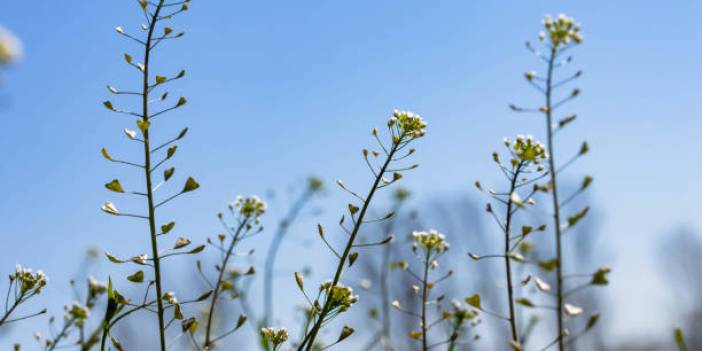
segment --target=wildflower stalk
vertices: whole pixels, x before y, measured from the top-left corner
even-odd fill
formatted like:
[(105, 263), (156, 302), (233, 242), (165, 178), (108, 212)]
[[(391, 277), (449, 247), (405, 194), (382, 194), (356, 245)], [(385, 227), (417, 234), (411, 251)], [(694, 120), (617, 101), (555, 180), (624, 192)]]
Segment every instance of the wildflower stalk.
[(559, 351), (565, 351), (565, 345), (563, 337), (564, 323), (564, 313), (563, 308), (564, 304), (563, 285), (563, 272), (561, 219), (560, 210), (560, 205), (558, 195), (557, 170), (555, 163), (552, 110), (553, 111), (552, 99), (553, 85), (553, 75), (555, 60), (557, 56), (557, 47), (553, 46), (550, 51), (547, 71), (545, 99), (545, 109), (547, 136), (547, 150), (549, 155), (548, 162), (548, 172), (550, 176), (550, 180), (553, 208), (553, 214), (557, 264), (556, 267), (556, 291), (557, 307), (558, 345)]
[[(374, 195), (379, 188), (382, 179), (400, 146), (400, 143), (393, 143), (382, 166), (376, 176), (371, 188), (366, 196), (358, 216), (344, 250), (339, 260), (331, 286), (333, 287), (338, 284), (357, 235), (363, 223), (366, 213)], [(308, 351), (311, 350), (312, 346), (323, 323), (330, 309), (332, 298), (328, 296), (317, 320), (298, 348), (298, 351), (304, 350)], [(333, 292), (333, 289), (330, 289), (330, 296)]]
[[(144, 159), (145, 161), (144, 172), (146, 184), (148, 212), (148, 216), (153, 262), (154, 277), (157, 300), (157, 313), (159, 328), (159, 342), (161, 351), (166, 351), (164, 307), (161, 297), (163, 293), (161, 274), (160, 258), (158, 246), (154, 200), (152, 181), (151, 152), (149, 133), (148, 127), (143, 132)], [(144, 59), (142, 101), (142, 121), (149, 124), (149, 74), (152, 45), (152, 41), (154, 30), (165, 0), (159, 0), (151, 20), (144, 49)]]
[[(390, 147), (386, 148), (379, 138), (377, 129), (373, 129), (372, 133), (377, 140), (386, 157), (382, 164), (377, 170), (372, 166), (368, 159), (369, 152), (365, 148), (363, 152), (366, 162), (370, 170), (375, 176), (373, 183), (365, 198), (361, 197), (348, 189), (339, 180), (338, 185), (362, 202), (361, 208), (349, 204), (349, 209), (354, 226), (352, 230), (347, 232), (349, 238), (341, 255), (336, 252), (323, 237), (321, 225), (319, 227), (322, 238), (339, 259), (333, 279), (330, 283), (325, 299), (326, 299), (313, 326), (299, 345), (297, 351), (311, 351), (318, 334), (328, 315), (333, 308), (339, 306), (332, 306), (335, 302), (335, 289), (339, 283), (343, 270), (349, 258), (357, 236), (364, 222), (365, 217), (376, 191), (389, 185), (402, 178), (401, 171), (415, 169), (418, 165), (397, 169), (389, 169), (390, 164), (394, 161), (402, 160), (415, 152), (411, 148), (406, 155), (395, 158), (396, 153), (404, 148), (417, 138), (424, 136), (426, 124), (421, 117), (413, 113), (404, 111), (394, 111), (393, 116), (387, 123), (392, 139)], [(393, 238), (389, 237), (381, 242), (362, 246), (385, 245)], [(385, 173), (392, 173), (392, 181), (384, 178)], [(391, 218), (395, 213), (388, 213), (381, 221)], [(380, 152), (372, 151), (373, 156), (379, 156)], [(315, 301), (314, 312), (318, 310)], [(353, 217), (357, 212), (359, 217)], [(356, 253), (353, 261), (358, 254)]]
[[(504, 249), (505, 271), (506, 278), (509, 313), (509, 318), (512, 340), (517, 343), (520, 341), (517, 325), (517, 320), (514, 296), (514, 290), (512, 277), (511, 256), (511, 233), (512, 221), (514, 212), (513, 208), (515, 204), (512, 196), (509, 196), (506, 208), (504, 234)], [(520, 161), (512, 175), (510, 182), (510, 195), (516, 191), (518, 178), (523, 165), (523, 161)]]
[[(169, 168), (164, 171), (164, 180), (158, 185), (154, 186), (153, 173), (174, 155), (177, 145), (169, 146), (166, 155), (161, 161), (153, 162), (152, 157), (155, 153), (183, 138), (187, 132), (187, 127), (176, 137), (154, 148), (152, 144), (150, 128), (153, 118), (182, 107), (188, 101), (181, 96), (175, 105), (157, 112), (150, 112), (149, 104), (165, 101), (169, 92), (164, 92), (159, 98), (150, 100), (152, 91), (163, 84), (182, 78), (185, 74), (184, 69), (176, 76), (170, 78), (155, 74), (155, 83), (150, 84), (152, 51), (163, 41), (183, 37), (184, 32), (174, 33), (172, 28), (165, 26), (162, 34), (155, 34), (156, 26), (163, 20), (170, 20), (176, 15), (188, 10), (190, 0), (168, 3), (164, 0), (154, 2), (139, 0), (138, 3), (148, 23), (142, 27), (147, 34), (143, 40), (126, 33), (122, 27), (115, 27), (117, 33), (140, 44), (143, 48), (143, 63), (134, 63), (131, 55), (125, 53), (124, 58), (126, 63), (142, 72), (142, 86), (138, 92), (120, 91), (109, 85), (107, 90), (116, 95), (134, 95), (141, 99), (141, 113), (117, 110), (110, 100), (102, 103), (110, 111), (137, 117), (136, 123), (141, 133), (141, 137), (134, 131), (125, 128), (124, 132), (130, 140), (143, 143), (144, 164), (139, 164), (113, 158), (103, 147), (102, 154), (110, 162), (132, 166), (143, 169), (146, 189), (139, 192), (133, 191), (125, 192), (119, 180), (115, 179), (104, 186), (114, 192), (146, 197), (147, 215), (122, 213), (110, 202), (104, 203), (102, 210), (111, 215), (144, 219), (148, 220), (151, 251), (151, 258), (143, 254), (130, 259), (134, 264), (151, 266), (153, 270), (153, 279), (146, 290), (145, 301), (152, 283), (155, 287), (156, 298), (153, 302), (156, 307), (160, 351), (167, 351), (166, 331), (164, 299), (171, 305), (179, 305), (173, 295), (169, 297), (164, 296), (161, 265), (163, 259), (172, 256), (186, 254), (196, 254), (204, 249), (204, 244), (190, 251), (175, 252), (191, 243), (189, 239), (180, 237), (170, 253), (159, 253), (158, 237), (169, 232), (175, 226), (175, 221), (161, 226), (162, 233), (157, 232), (156, 215), (157, 208), (186, 193), (196, 190), (200, 185), (190, 176), (181, 191), (157, 202), (155, 198), (155, 191), (173, 175), (175, 168)], [(121, 309), (107, 310), (105, 327), (110, 328), (114, 323), (108, 323)], [(127, 278), (132, 282), (139, 283), (144, 281), (144, 272), (140, 271)], [(107, 255), (112, 263), (124, 263), (128, 261)], [(165, 8), (179, 7), (179, 9), (163, 15)], [(176, 319), (183, 319), (182, 315), (178, 311)], [(105, 337), (109, 334), (109, 329), (102, 332)], [(115, 302), (114, 296), (110, 296), (111, 302)]]
[(428, 337), (428, 333), (429, 327), (427, 323), (427, 308), (429, 296), (429, 274), (431, 263), (431, 257), (432, 251), (428, 250), (425, 250), (425, 253), (423, 269), (424, 269), (422, 283), (422, 294), (421, 298), (422, 302), (421, 313), (422, 346), (422, 351), (429, 351)]
[(231, 241), (220, 267), (217, 281), (212, 294), (210, 305), (208, 311), (208, 317), (206, 325), (204, 348), (206, 350), (212, 347), (212, 336), (211, 338), (213, 318), (217, 301), (220, 295), (225, 271), (229, 260), (232, 255), (234, 248), (238, 242), (241, 234), (247, 224), (247, 221), (242, 221), (238, 226)]

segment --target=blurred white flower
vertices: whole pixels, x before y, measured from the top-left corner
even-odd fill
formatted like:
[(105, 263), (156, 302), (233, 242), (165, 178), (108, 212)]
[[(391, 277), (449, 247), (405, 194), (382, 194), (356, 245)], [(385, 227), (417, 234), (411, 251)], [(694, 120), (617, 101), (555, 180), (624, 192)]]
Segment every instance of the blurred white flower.
[(0, 65), (5, 65), (14, 63), (20, 59), (22, 55), (22, 45), (20, 40), (13, 34), (9, 31), (4, 28), (5, 27), (0, 26)]

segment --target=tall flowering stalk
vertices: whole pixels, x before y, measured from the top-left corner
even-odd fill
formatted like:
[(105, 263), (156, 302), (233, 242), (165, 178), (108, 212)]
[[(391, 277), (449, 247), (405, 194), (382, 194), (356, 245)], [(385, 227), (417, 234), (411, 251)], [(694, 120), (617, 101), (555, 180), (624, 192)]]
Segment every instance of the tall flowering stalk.
[[(205, 246), (200, 246), (190, 251), (178, 251), (191, 243), (187, 238), (179, 237), (170, 252), (164, 253), (159, 250), (159, 237), (168, 233), (174, 228), (176, 222), (168, 222), (157, 229), (156, 210), (179, 196), (197, 189), (199, 185), (195, 178), (189, 177), (180, 191), (161, 200), (157, 200), (156, 191), (174, 175), (175, 168), (168, 168), (163, 171), (163, 180), (156, 185), (155, 172), (175, 155), (177, 148), (175, 144), (187, 134), (187, 128), (183, 129), (177, 136), (158, 145), (152, 138), (152, 125), (157, 117), (184, 106), (188, 101), (182, 96), (173, 104), (156, 112), (152, 112), (151, 105), (167, 100), (168, 92), (164, 91), (154, 99), (155, 91), (168, 83), (186, 76), (184, 70), (170, 77), (153, 73), (152, 59), (155, 50), (161, 43), (182, 37), (184, 32), (176, 32), (169, 26), (162, 24), (189, 9), (189, 0), (168, 3), (164, 0), (154, 2), (139, 0), (138, 2), (146, 22), (140, 28), (145, 34), (142, 39), (137, 35), (130, 34), (121, 27), (116, 27), (116, 32), (136, 43), (142, 52), (143, 62), (137, 63), (131, 54), (124, 54), (125, 62), (141, 74), (141, 88), (137, 91), (122, 91), (110, 85), (107, 89), (113, 94), (139, 97), (141, 107), (140, 112), (132, 112), (115, 108), (112, 102), (108, 100), (103, 103), (107, 110), (137, 118), (136, 125), (141, 134), (127, 128), (123, 131), (129, 140), (141, 144), (143, 151), (143, 163), (132, 162), (114, 158), (103, 147), (102, 154), (108, 161), (137, 168), (143, 172), (146, 188), (142, 191), (125, 191), (120, 181), (115, 179), (105, 185), (108, 190), (117, 193), (124, 193), (144, 197), (147, 208), (147, 215), (133, 214), (120, 212), (112, 202), (106, 202), (101, 209), (111, 215), (137, 218), (147, 220), (151, 247), (151, 257), (145, 254), (135, 256), (130, 261), (138, 265), (152, 267), (153, 278), (147, 286), (147, 297), (150, 287), (155, 285), (156, 297), (151, 303), (145, 299), (143, 304), (135, 307), (142, 309), (155, 303), (158, 320), (158, 331), (160, 350), (166, 351), (166, 306), (175, 308), (175, 319), (183, 319), (178, 302), (172, 293), (164, 293), (161, 265), (164, 258), (175, 255), (198, 253)], [(119, 294), (110, 289), (110, 305), (105, 320), (105, 337), (109, 332), (109, 328), (117, 319), (115, 314), (120, 310), (116, 305), (123, 306), (131, 305), (127, 300), (118, 301)], [(127, 278), (132, 282), (139, 283), (144, 281), (144, 271), (139, 271)], [(128, 262), (108, 255), (112, 262), (121, 263)], [(154, 161), (154, 157), (164, 152), (160, 161)]]
[[(593, 177), (585, 176), (578, 190), (564, 200), (559, 199), (559, 184), (557, 178), (566, 168), (589, 151), (589, 145), (584, 141), (577, 153), (562, 165), (557, 166), (556, 157), (555, 137), (557, 133), (576, 119), (576, 114), (567, 115), (555, 122), (557, 110), (580, 95), (580, 89), (574, 88), (566, 96), (556, 97), (558, 89), (579, 78), (583, 71), (578, 71), (560, 80), (556, 76), (556, 70), (572, 62), (572, 57), (564, 57), (565, 53), (582, 42), (580, 27), (573, 19), (564, 15), (559, 15), (556, 19), (546, 16), (543, 21), (544, 31), (540, 33), (539, 38), (543, 45), (544, 51), (533, 47), (528, 41), (526, 47), (546, 63), (546, 76), (542, 77), (532, 70), (525, 74), (526, 81), (544, 95), (544, 105), (534, 109), (524, 108), (511, 105), (512, 110), (519, 112), (536, 112), (545, 116), (548, 160), (547, 167), (549, 182), (541, 188), (542, 191), (550, 193), (553, 213), (552, 217), (555, 237), (555, 258), (549, 261), (540, 263), (539, 267), (548, 271), (555, 269), (556, 303), (557, 335), (553, 343), (558, 345), (560, 351), (565, 350), (568, 344), (593, 327), (600, 316), (596, 314), (592, 315), (581, 333), (571, 335), (565, 324), (567, 318), (575, 317), (583, 312), (583, 309), (565, 301), (576, 292), (591, 285), (606, 285), (609, 268), (603, 267), (592, 274), (565, 275), (563, 267), (564, 263), (562, 239), (565, 232), (576, 225), (590, 211), (588, 206), (567, 217), (566, 222), (562, 220), (564, 207), (590, 186)], [(589, 281), (572, 290), (565, 290), (565, 278), (589, 277)]]
[(11, 317), (16, 312), (18, 307), (41, 293), (48, 281), (46, 275), (40, 270), (35, 273), (29, 268), (25, 268), (18, 264), (14, 273), (8, 276), (9, 283), (4, 301), (4, 311), (0, 316), (0, 328), (8, 324), (27, 319), (46, 313), (46, 308), (38, 312), (20, 317)]
[[(392, 184), (402, 178), (402, 171), (414, 169), (417, 165), (407, 167), (391, 168), (392, 163), (402, 160), (414, 153), (415, 149), (410, 149), (403, 155), (397, 155), (404, 150), (415, 140), (424, 136), (426, 124), (421, 117), (411, 112), (395, 111), (386, 125), (390, 134), (391, 142), (388, 147), (380, 139), (378, 130), (373, 128), (372, 133), (379, 145), (380, 149), (375, 151), (363, 150), (363, 155), (368, 166), (374, 177), (372, 185), (365, 198), (347, 188), (341, 181), (337, 181), (339, 186), (360, 201), (360, 207), (353, 204), (348, 205), (349, 212), (353, 227), (349, 230), (343, 225), (345, 216), (341, 219), (340, 224), (349, 237), (341, 254), (325, 239), (323, 227), (319, 224), (319, 233), (320, 237), (338, 259), (338, 263), (333, 279), (322, 287), (318, 296), (313, 302), (308, 298), (311, 307), (310, 316), (311, 328), (305, 327), (305, 336), (298, 346), (298, 351), (304, 350), (311, 351), (321, 328), (337, 315), (347, 309), (350, 305), (344, 309), (340, 309), (338, 304), (340, 296), (334, 296), (347, 290), (339, 282), (345, 267), (354, 263), (359, 256), (358, 252), (351, 252), (355, 248), (386, 244), (393, 238), (389, 237), (378, 243), (364, 244), (355, 244), (356, 238), (363, 224), (369, 222), (364, 219), (376, 191)], [(345, 326), (337, 343), (349, 336), (353, 329)], [(381, 221), (391, 218), (394, 213), (390, 213), (382, 218), (373, 221)], [(376, 159), (375, 166), (371, 163), (370, 156)], [(385, 156), (382, 162), (377, 161), (381, 154)], [(304, 294), (304, 287), (298, 281), (298, 285)], [(320, 302), (320, 297), (324, 297), (324, 301)], [(385, 177), (389, 175), (391, 179)]]
[[(475, 183), (476, 187), (490, 196), (495, 202), (504, 205), (505, 210), (503, 218), (499, 218), (491, 202), (487, 204), (486, 211), (492, 215), (503, 234), (503, 244), (504, 250), (501, 254), (481, 255), (470, 252), (469, 256), (476, 261), (489, 258), (499, 258), (504, 260), (505, 268), (505, 279), (507, 303), (509, 315), (503, 318), (509, 323), (511, 338), (510, 342), (513, 348), (521, 348), (522, 339), (518, 325), (517, 304), (531, 305), (530, 301), (516, 295), (512, 263), (525, 263), (525, 258), (517, 251), (528, 236), (537, 231), (545, 231), (545, 224), (535, 228), (529, 225), (522, 226), (520, 234), (514, 234), (515, 215), (518, 211), (526, 206), (535, 204), (531, 197), (541, 188), (537, 185), (527, 194), (520, 194), (520, 189), (534, 183), (547, 175), (543, 173), (544, 168), (540, 163), (547, 158), (544, 145), (536, 141), (530, 136), (518, 136), (514, 142), (507, 138), (504, 139), (504, 145), (510, 154), (508, 165), (502, 163), (500, 156), (497, 152), (493, 153), (493, 160), (498, 166), (509, 183), (509, 187), (507, 191), (500, 192), (492, 190), (484, 190), (480, 182)], [(492, 314), (481, 306), (478, 299), (474, 307)]]
[[(234, 298), (238, 297), (233, 280), (240, 276), (239, 272), (227, 270), (230, 259), (235, 254), (234, 250), (241, 241), (261, 232), (260, 217), (265, 213), (267, 206), (258, 196), (244, 197), (239, 196), (233, 204), (228, 208), (236, 220), (236, 224), (232, 226), (225, 222), (223, 214), (219, 213), (218, 217), (226, 231), (226, 234), (219, 234), (217, 243), (211, 240), (207, 242), (222, 253), (220, 263), (214, 267), (218, 270), (216, 282), (213, 284), (206, 280), (212, 290), (205, 328), (205, 338), (203, 343), (202, 350), (210, 350), (215, 348), (215, 343), (239, 329), (248, 318), (244, 315), (240, 316), (234, 328), (218, 336), (214, 335), (215, 312), (219, 300), (225, 291), (230, 291)], [(254, 273), (254, 269), (250, 268), (244, 275), (250, 275)]]
[[(452, 270), (438, 278), (433, 278), (430, 274), (439, 267), (438, 259), (446, 253), (450, 247), (443, 234), (439, 233), (435, 230), (415, 231), (413, 235), (412, 251), (421, 263), (422, 270), (419, 274), (414, 272), (405, 261), (401, 261), (400, 266), (418, 282), (411, 287), (413, 295), (417, 296), (421, 303), (419, 312), (412, 311), (402, 307), (398, 300), (392, 301), (392, 306), (411, 317), (419, 320), (419, 330), (409, 331), (410, 338), (421, 341), (421, 351), (427, 351), (439, 345), (447, 345), (447, 350), (454, 350), (464, 329), (466, 322), (477, 317), (477, 313), (461, 306), (460, 302), (456, 301), (452, 303), (452, 310), (441, 311), (441, 303), (445, 298), (444, 294), (434, 299), (432, 293), (439, 283), (452, 276)], [(449, 333), (448, 338), (435, 342), (430, 342), (429, 333), (433, 327), (440, 324), (448, 324)], [(435, 320), (430, 321), (432, 314), (428, 307), (435, 306), (440, 315)]]

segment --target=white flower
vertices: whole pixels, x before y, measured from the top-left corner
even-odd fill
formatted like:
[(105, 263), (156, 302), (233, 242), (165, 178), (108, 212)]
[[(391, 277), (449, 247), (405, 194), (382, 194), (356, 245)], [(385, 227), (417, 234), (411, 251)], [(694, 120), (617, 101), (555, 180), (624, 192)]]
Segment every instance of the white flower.
[(15, 62), (21, 58), (22, 54), (22, 46), (20, 40), (9, 31), (0, 26), (0, 65), (11, 64)]

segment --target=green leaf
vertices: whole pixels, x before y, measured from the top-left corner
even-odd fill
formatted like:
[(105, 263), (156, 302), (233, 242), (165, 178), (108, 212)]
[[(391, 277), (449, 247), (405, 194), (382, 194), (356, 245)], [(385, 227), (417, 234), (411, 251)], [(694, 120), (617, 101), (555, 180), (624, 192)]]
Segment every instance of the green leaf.
[(359, 255), (358, 252), (354, 252), (349, 255), (349, 267), (351, 267), (357, 259)]
[(166, 234), (171, 231), (174, 227), (175, 225), (175, 221), (174, 223), (173, 221), (161, 226), (161, 228), (162, 234)]
[(358, 212), (360, 208), (352, 204), (348, 204), (349, 212), (350, 212), (352, 216)]
[(166, 158), (169, 159), (174, 155), (177, 149), (177, 145), (173, 145), (167, 149), (167, 153)]
[(108, 303), (106, 308), (105, 317), (104, 316), (105, 324), (104, 326), (107, 330), (109, 323), (116, 313), (118, 305), (115, 298), (114, 294), (113, 285), (110, 276), (108, 279), (108, 289), (107, 293), (108, 297)]
[(586, 216), (589, 211), (589, 205), (579, 212), (567, 218), (568, 226), (568, 227), (572, 227), (576, 225), (580, 220)]
[(124, 54), (124, 58), (126, 62), (131, 64), (132, 62), (132, 58), (133, 60), (132, 56), (126, 53)]
[(173, 167), (169, 168), (164, 170), (164, 181), (168, 181), (171, 178), (175, 171), (175, 168)]
[(531, 226), (526, 225), (522, 226), (522, 236), (523, 236), (527, 235), (533, 231), (533, 227)]
[(588, 175), (589, 176), (585, 176), (581, 185), (581, 189), (585, 189), (590, 186), (593, 180), (593, 177)]
[(551, 271), (555, 270), (558, 266), (559, 262), (556, 258), (546, 261), (539, 261), (538, 266), (542, 269), (546, 271)]
[(179, 79), (185, 76), (185, 72), (186, 74), (185, 70), (181, 70), (175, 78), (175, 79)]
[(186, 104), (187, 103), (187, 99), (184, 97), (180, 97), (175, 107), (180, 107)]
[(205, 249), (205, 245), (203, 244), (194, 248), (187, 253), (191, 254), (195, 254), (201, 252)]
[(177, 140), (181, 139), (187, 134), (188, 130), (188, 128), (184, 128), (179, 134), (177, 138), (176, 138)]
[(589, 152), (589, 146), (587, 142), (583, 142), (583, 144), (581, 146), (579, 153), (579, 155), (583, 155)]
[(109, 154), (107, 150), (103, 147), (101, 150), (101, 152), (104, 158), (110, 161), (112, 161), (113, 160), (111, 156)]
[(144, 280), (144, 272), (140, 270), (131, 275), (130, 274), (127, 278), (128, 281), (135, 283), (142, 283)]
[(146, 132), (150, 126), (150, 122), (149, 121), (141, 120), (137, 120), (136, 123), (138, 127), (142, 132), (142, 133), (146, 133)]
[(351, 327), (347, 326), (343, 326), (342, 330), (337, 341), (337, 343), (340, 342), (353, 334), (355, 330)]
[(465, 300), (466, 303), (471, 306), (477, 309), (482, 309), (481, 304), (481, 299), (480, 294), (475, 294), (475, 295), (468, 297)]
[(174, 307), (174, 319), (179, 320), (183, 320), (184, 318), (184, 317), (181, 310), (180, 304), (175, 304)]
[(189, 177), (186, 182), (182, 191), (182, 193), (185, 193), (193, 191), (199, 188), (200, 186), (198, 182), (192, 177)]
[(164, 27), (164, 36), (166, 36), (173, 32), (173, 29), (169, 27)]
[(515, 303), (526, 307), (534, 307), (534, 304), (527, 298), (517, 298), (515, 301)]
[(119, 264), (127, 262), (124, 260), (122, 260), (116, 257), (111, 255), (110, 253), (106, 252), (105, 253), (105, 254), (109, 261)]
[(610, 273), (610, 269), (607, 267), (602, 267), (597, 270), (593, 275), (593, 277), (590, 284), (603, 286), (608, 285), (609, 281), (608, 282), (607, 274)]
[(104, 185), (109, 190), (119, 193), (123, 193), (124, 191), (118, 179), (115, 179), (110, 182)]
[(600, 316), (599, 313), (594, 313), (596, 314), (592, 314), (588, 320), (586, 327), (586, 331), (591, 329), (596, 325), (598, 321)]
[(166, 82), (167, 78), (164, 76), (156, 75), (155, 80), (157, 85)]
[(109, 101), (104, 101), (103, 104), (108, 110), (115, 111), (115, 110), (111, 102)]
[(247, 320), (248, 318), (246, 315), (242, 314), (241, 314), (238, 319), (235, 328), (235, 330), (239, 329)]
[(674, 339), (679, 350), (682, 351), (687, 351), (688, 349), (685, 340), (684, 334), (681, 328), (680, 329), (679, 327), (674, 329)]
[(213, 291), (214, 290), (210, 290), (205, 293), (199, 296), (196, 300), (198, 302), (199, 302), (203, 301), (207, 299), (212, 295)]

